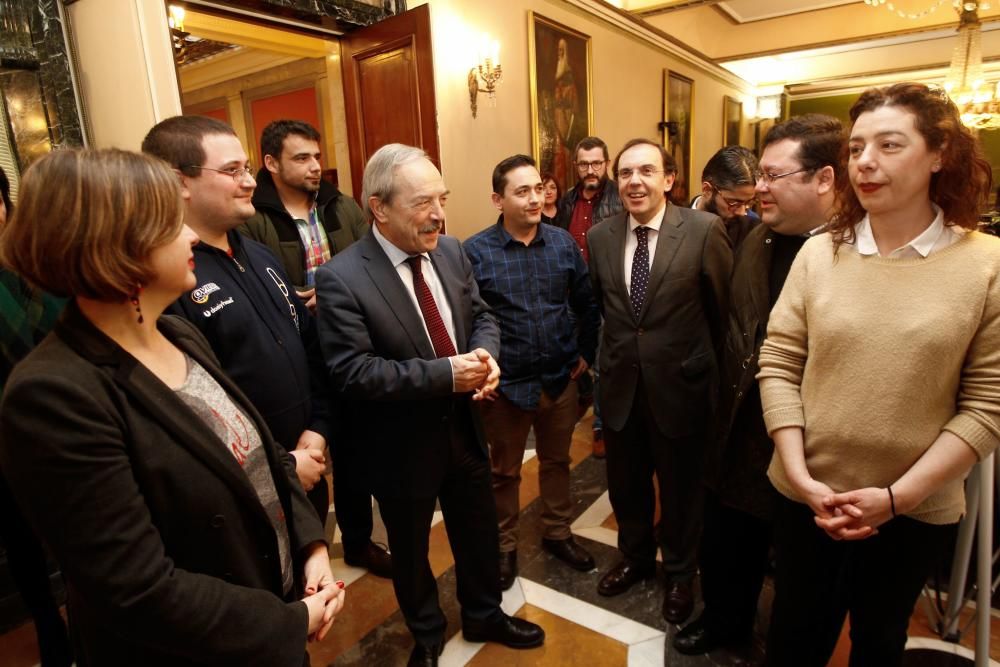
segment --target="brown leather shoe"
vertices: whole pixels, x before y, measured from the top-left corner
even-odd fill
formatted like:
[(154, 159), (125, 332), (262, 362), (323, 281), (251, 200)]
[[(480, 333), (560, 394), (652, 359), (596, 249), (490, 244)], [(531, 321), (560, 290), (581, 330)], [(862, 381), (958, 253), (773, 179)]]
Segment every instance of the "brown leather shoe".
[(605, 596), (612, 596), (620, 594), (626, 591), (633, 585), (641, 580), (651, 578), (655, 573), (655, 563), (639, 564), (624, 558), (603, 576), (598, 585), (598, 593)]
[(593, 442), (592, 453), (595, 458), (602, 459), (606, 457), (606, 448), (603, 436), (603, 431), (600, 427), (593, 429)]
[(692, 588), (690, 582), (674, 582), (669, 583), (663, 604), (662, 611), (664, 619), (669, 622), (675, 624), (683, 623), (692, 613), (694, 605)]

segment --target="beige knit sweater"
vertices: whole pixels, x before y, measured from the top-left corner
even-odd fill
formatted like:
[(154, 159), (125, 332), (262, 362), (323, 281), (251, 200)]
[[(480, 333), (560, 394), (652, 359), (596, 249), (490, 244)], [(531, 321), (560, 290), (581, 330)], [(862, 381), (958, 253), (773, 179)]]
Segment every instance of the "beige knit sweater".
[[(970, 444), (981, 460), (995, 449), (1000, 433), (1000, 239), (976, 232), (923, 259), (893, 259), (859, 255), (853, 246), (843, 245), (835, 259), (829, 233), (809, 239), (797, 256), (769, 322), (767, 339), (760, 350), (760, 390), (768, 433), (787, 426), (803, 426), (806, 467), (812, 476), (837, 491), (891, 485), (916, 462), (944, 429)], [(956, 480), (935, 491), (908, 515), (933, 524), (955, 523), (965, 511), (962, 480)], [(767, 475), (784, 496), (799, 501), (776, 454)]]

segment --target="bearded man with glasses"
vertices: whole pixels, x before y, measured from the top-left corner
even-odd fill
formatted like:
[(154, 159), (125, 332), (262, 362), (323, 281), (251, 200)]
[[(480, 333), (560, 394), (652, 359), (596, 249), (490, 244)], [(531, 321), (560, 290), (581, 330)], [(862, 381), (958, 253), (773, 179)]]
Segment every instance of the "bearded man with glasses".
[(329, 506), (329, 490), (323, 477), (326, 461), (325, 448), (330, 427), (328, 386), (313, 317), (296, 294), (281, 262), (266, 246), (243, 236), (235, 230), (256, 212), (251, 198), (257, 185), (245, 151), (231, 126), (220, 121), (202, 116), (178, 116), (161, 121), (150, 130), (142, 143), (142, 150), (171, 164), (181, 181), (185, 222), (201, 239), (194, 248), (196, 288), (179, 299), (166, 311), (189, 319), (206, 336), (225, 373), (232, 378), (259, 412), (276, 440), (288, 451), (287, 468), (295, 471), (321, 521), (325, 523)]
[(692, 203), (691, 207), (717, 215), (722, 219), (735, 252), (752, 228), (759, 223), (759, 218), (751, 211), (756, 202), (755, 187), (759, 171), (757, 159), (750, 149), (735, 145), (722, 148), (711, 157), (702, 172), (702, 192)]

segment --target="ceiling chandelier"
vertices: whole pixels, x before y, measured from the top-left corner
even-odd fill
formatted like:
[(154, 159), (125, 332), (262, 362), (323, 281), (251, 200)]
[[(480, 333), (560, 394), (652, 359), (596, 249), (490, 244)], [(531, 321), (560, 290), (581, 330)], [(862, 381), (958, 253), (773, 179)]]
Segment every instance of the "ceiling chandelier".
[(954, 4), (961, 17), (958, 30), (959, 40), (953, 52), (948, 75), (943, 88), (958, 107), (963, 124), (974, 129), (1000, 129), (1000, 101), (998, 93), (999, 83), (988, 83), (983, 80), (980, 23), (978, 12), (979, 8), (988, 9), (988, 5), (974, 0), (957, 0)]

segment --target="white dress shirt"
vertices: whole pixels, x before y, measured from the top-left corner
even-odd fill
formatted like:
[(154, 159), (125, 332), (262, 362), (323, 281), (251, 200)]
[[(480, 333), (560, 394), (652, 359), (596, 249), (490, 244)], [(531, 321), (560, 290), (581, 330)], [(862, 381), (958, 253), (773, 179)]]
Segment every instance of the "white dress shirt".
[[(631, 295), (631, 276), (633, 259), (638, 243), (637, 236), (634, 230), (641, 225), (630, 214), (628, 218), (628, 233), (625, 241), (624, 264), (624, 279), (626, 290)], [(663, 220), (667, 204), (666, 200), (661, 207), (645, 227), (649, 230), (647, 237), (649, 262), (650, 270), (654, 260), (659, 230)]]
[[(942, 209), (932, 202), (935, 213), (935, 217), (932, 222), (922, 233), (905, 245), (890, 252), (888, 257), (895, 259), (913, 259), (924, 258), (931, 254), (949, 246), (961, 238), (966, 230), (955, 225), (945, 226)], [(855, 227), (855, 247), (860, 255), (880, 255), (873, 233), (868, 214)]]
[[(402, 281), (423, 325), (429, 343), (431, 339), (428, 328), (424, 321), (418, 298), (415, 291), (411, 267), (407, 263), (407, 259), (411, 256), (394, 245), (381, 234), (377, 223), (373, 223), (372, 227), (375, 238), (383, 250)], [(421, 253), (421, 273), (433, 297), (453, 345), (457, 351), (457, 346), (451, 309), (433, 265), (427, 253)]]

